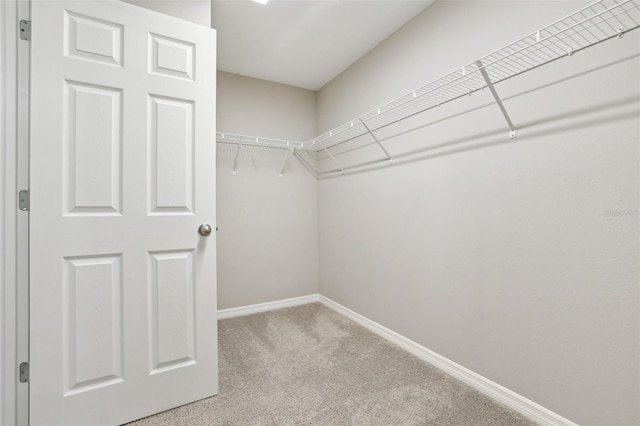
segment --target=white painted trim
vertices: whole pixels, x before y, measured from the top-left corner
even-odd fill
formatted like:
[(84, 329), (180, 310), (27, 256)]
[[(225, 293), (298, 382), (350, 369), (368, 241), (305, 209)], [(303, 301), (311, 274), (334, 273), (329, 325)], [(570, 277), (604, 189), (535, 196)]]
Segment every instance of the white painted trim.
[(218, 311), (218, 320), (248, 315), (290, 307), (308, 304), (320, 301), (320, 297), (319, 293), (310, 295), (286, 299), (263, 303), (219, 310)]
[[(4, 171), (0, 175), (0, 191), (2, 194), (0, 201), (0, 275), (2, 278), (2, 284), (0, 288), (0, 385), (0, 413), (4, 413), (0, 416), (0, 424), (8, 424), (7, 420), (13, 413), (7, 413), (8, 395), (5, 386), (7, 380), (6, 376), (8, 349), (5, 326), (7, 322), (5, 296), (6, 288), (8, 284), (6, 279), (5, 270), (6, 259), (5, 258), (6, 245), (5, 240), (5, 186), (5, 175)], [(6, 155), (3, 148), (7, 146), (8, 133), (7, 124), (7, 109), (8, 105), (7, 90), (7, 73), (8, 69), (7, 58), (8, 54), (7, 47), (8, 40), (5, 34), (6, 30), (2, 34), (0, 46), (0, 98), (3, 102), (0, 102), (0, 161), (3, 171), (6, 160)], [(8, 20), (6, 16), (8, 7), (5, 1), (0, 4), (0, 22), (3, 28), (6, 28)]]
[(30, 99), (30, 42), (24, 41), (17, 38), (18, 30), (18, 20), (31, 20), (31, 0), (18, 0), (14, 34), (17, 40), (17, 97), (16, 101), (17, 120), (16, 133), (15, 187), (10, 195), (15, 215), (15, 270), (16, 342), (16, 364), (13, 368), (16, 374), (16, 425), (29, 425), (29, 383), (20, 383), (17, 379), (17, 364), (29, 360), (29, 212), (18, 211), (17, 200), (18, 191), (22, 189), (29, 189), (30, 160), (29, 155)]
[(0, 112), (0, 132), (1, 136), (0, 157), (0, 277), (2, 284), (0, 292), (0, 425), (28, 425), (28, 402), (29, 384), (19, 383), (17, 371), (19, 363), (28, 360), (28, 314), (28, 269), (29, 255), (28, 246), (29, 214), (18, 210), (17, 197), (19, 189), (28, 189), (29, 177), (29, 76), (30, 48), (29, 43), (18, 39), (18, 20), (30, 20), (30, 0), (0, 0), (0, 34), (0, 48), (2, 56), (0, 78), (2, 96)]
[(17, 238), (16, 224), (17, 218), (17, 207), (15, 199), (17, 184), (17, 84), (17, 48), (18, 44), (17, 29), (18, 5), (16, 1), (3, 1), (1, 7), (1, 31), (0, 44), (2, 59), (0, 77), (2, 100), (0, 124), (2, 141), (0, 148), (0, 273), (2, 284), (0, 291), (0, 383), (0, 424), (18, 424), (17, 405), (17, 377), (16, 373), (17, 353), (17, 270), (16, 266)]
[(514, 392), (468, 369), (385, 327), (339, 304), (324, 296), (320, 295), (318, 300), (324, 305), (364, 327), (376, 334), (423, 360), (433, 365), (446, 373), (471, 386), (486, 395), (540, 424), (554, 426), (577, 426), (573, 422)]

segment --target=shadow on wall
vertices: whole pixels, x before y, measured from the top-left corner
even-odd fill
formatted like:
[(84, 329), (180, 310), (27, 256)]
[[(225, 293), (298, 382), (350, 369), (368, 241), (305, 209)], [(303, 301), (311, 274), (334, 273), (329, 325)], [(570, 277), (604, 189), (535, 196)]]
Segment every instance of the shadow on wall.
[[(507, 145), (532, 140), (539, 137), (571, 131), (581, 128), (587, 128), (615, 122), (636, 119), (640, 114), (640, 93), (635, 95), (572, 110), (526, 122), (518, 122), (516, 126), (519, 130), (529, 129), (525, 134), (521, 134), (516, 141), (505, 138), (506, 125), (492, 130), (447, 140), (421, 148), (394, 153), (392, 164), (385, 158), (363, 161), (353, 165), (344, 167), (344, 171), (332, 171), (320, 176), (320, 179), (336, 178), (344, 175), (357, 174), (388, 167), (423, 161), (446, 156), (502, 145)], [(640, 54), (635, 54), (625, 58), (600, 66), (503, 98), (503, 101), (512, 100), (562, 84), (574, 79), (639, 58)], [(423, 124), (379, 138), (380, 142), (408, 135), (435, 125), (488, 108), (496, 108), (496, 103), (490, 102)], [(358, 144), (352, 140), (333, 146), (332, 148), (340, 147), (341, 151), (331, 153), (337, 158), (367, 148), (376, 148), (376, 142), (368, 141)], [(579, 121), (574, 120), (570, 123), (548, 127), (548, 125), (569, 119), (575, 119), (595, 113), (600, 113), (635, 104), (635, 108), (600, 116), (596, 118), (585, 118)], [(318, 161), (329, 160), (329, 156), (317, 157)], [(471, 146), (461, 146), (459, 145), (477, 142)], [(544, 129), (534, 129), (546, 125)], [(490, 138), (482, 142), (477, 141)]]

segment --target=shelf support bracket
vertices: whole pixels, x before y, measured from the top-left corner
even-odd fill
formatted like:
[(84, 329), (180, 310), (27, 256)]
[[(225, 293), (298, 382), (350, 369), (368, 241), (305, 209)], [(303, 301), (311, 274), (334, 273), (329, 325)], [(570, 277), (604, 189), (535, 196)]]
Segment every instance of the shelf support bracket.
[(315, 179), (318, 179), (318, 175), (308, 162), (303, 158), (299, 152), (293, 151), (293, 156), (297, 158), (309, 172)]
[(341, 173), (344, 174), (344, 169), (340, 162), (330, 153), (322, 141), (318, 140), (317, 142), (320, 143), (320, 144), (322, 148), (327, 154), (336, 164), (340, 169)]
[(290, 154), (291, 155), (293, 152), (294, 148), (290, 148), (286, 150), (286, 153), (281, 166), (279, 174), (279, 177), (282, 177), (286, 163), (287, 160)]
[(479, 60), (475, 62), (481, 74), (493, 96), (501, 111), (509, 127), (510, 131), (510, 138), (515, 138), (517, 134), (515, 127), (507, 112), (488, 75), (481, 61)]
[(375, 135), (371, 129), (370, 129), (362, 118), (359, 118), (359, 119), (364, 127), (384, 153), (387, 157), (387, 161), (391, 164), (393, 164), (393, 160), (391, 156), (379, 140)]
[(236, 151), (234, 159), (232, 174), (235, 175), (236, 175), (237, 168), (241, 145), (238, 145)]

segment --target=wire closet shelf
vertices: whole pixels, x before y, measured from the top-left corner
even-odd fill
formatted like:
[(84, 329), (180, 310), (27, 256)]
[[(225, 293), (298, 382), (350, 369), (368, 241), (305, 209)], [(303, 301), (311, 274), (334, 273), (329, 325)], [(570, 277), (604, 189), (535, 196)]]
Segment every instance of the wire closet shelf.
[(303, 148), (303, 142), (283, 140), (270, 138), (251, 136), (223, 133), (216, 133), (216, 141), (219, 143), (224, 143), (240, 145), (267, 147), (281, 149), (299, 149)]
[[(329, 152), (329, 148), (369, 134), (384, 152), (390, 162), (391, 158), (376, 136), (376, 131), (431, 109), (489, 87), (507, 122), (510, 137), (516, 137), (516, 129), (493, 86), (514, 77), (613, 38), (622, 38), (624, 34), (640, 27), (640, 0), (600, 0), (530, 34), (506, 46), (455, 70), (415, 90), (376, 108), (304, 143), (295, 143), (294, 150), (323, 151), (339, 166), (338, 172), (345, 171), (340, 164)], [(261, 146), (274, 146), (269, 138), (252, 138)], [(335, 171), (313, 173), (318, 177)], [(238, 139), (251, 137), (232, 135)], [(226, 141), (222, 138), (218, 133), (218, 141)]]
[[(216, 142), (219, 144), (231, 144), (237, 147), (234, 157), (232, 174), (236, 175), (241, 146), (256, 146), (286, 150), (280, 169), (279, 176), (283, 175), (288, 157), (295, 154), (295, 149), (303, 149), (303, 143), (298, 141), (292, 141), (270, 138), (259, 137), (224, 133), (216, 133)], [(311, 169), (308, 170), (317, 178), (316, 173)], [(307, 164), (303, 163), (304, 166), (308, 168)]]

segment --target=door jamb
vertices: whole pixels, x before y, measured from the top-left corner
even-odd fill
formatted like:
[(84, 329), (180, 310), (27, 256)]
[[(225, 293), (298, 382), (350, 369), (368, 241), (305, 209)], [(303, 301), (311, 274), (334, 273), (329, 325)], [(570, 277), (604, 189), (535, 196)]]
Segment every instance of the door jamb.
[(0, 318), (0, 341), (2, 348), (0, 355), (0, 424), (28, 425), (28, 402), (29, 388), (28, 383), (19, 383), (18, 370), (20, 362), (28, 361), (29, 313), (28, 275), (29, 271), (29, 214), (18, 210), (18, 191), (29, 187), (29, 80), (30, 44), (18, 38), (19, 20), (30, 20), (30, 0), (7, 0), (0, 5), (0, 19), (2, 23), (2, 66), (0, 82), (3, 102), (0, 108), (0, 122), (2, 126), (2, 145), (0, 149), (0, 161), (2, 170), (0, 177), (1, 206), (0, 211), (0, 233), (2, 240), (0, 247), (0, 273), (2, 280), (0, 291), (0, 302), (2, 314)]
[[(18, 71), (17, 75), (18, 85), (17, 108), (18, 114), (17, 139), (18, 143), (17, 156), (18, 169), (17, 174), (18, 187), (17, 191), (30, 188), (30, 139), (29, 135), (30, 123), (30, 104), (31, 42), (18, 39)], [(18, 211), (17, 230), (17, 248), (16, 252), (18, 257), (17, 266), (17, 364), (30, 361), (29, 350), (29, 325), (30, 315), (29, 290), (30, 286), (29, 275), (30, 264), (29, 237), (29, 224), (30, 216), (28, 212)], [(29, 425), (29, 383), (21, 383), (17, 381), (17, 425)], [(22, 20), (31, 21), (31, 0), (18, 0), (18, 22)]]
[(15, 199), (12, 195), (16, 187), (16, 129), (17, 121), (16, 112), (17, 78), (16, 72), (17, 64), (17, 3), (12, 1), (0, 3), (0, 19), (2, 19), (1, 70), (1, 84), (0, 91), (2, 99), (0, 122), (2, 126), (2, 143), (0, 150), (2, 173), (0, 177), (2, 196), (2, 209), (0, 213), (0, 248), (1, 252), (0, 267), (2, 274), (2, 287), (0, 291), (1, 316), (0, 341), (2, 349), (0, 353), (0, 424), (16, 424), (16, 390), (17, 379), (15, 367), (16, 345), (16, 321), (15, 234), (15, 220), (17, 215)]

